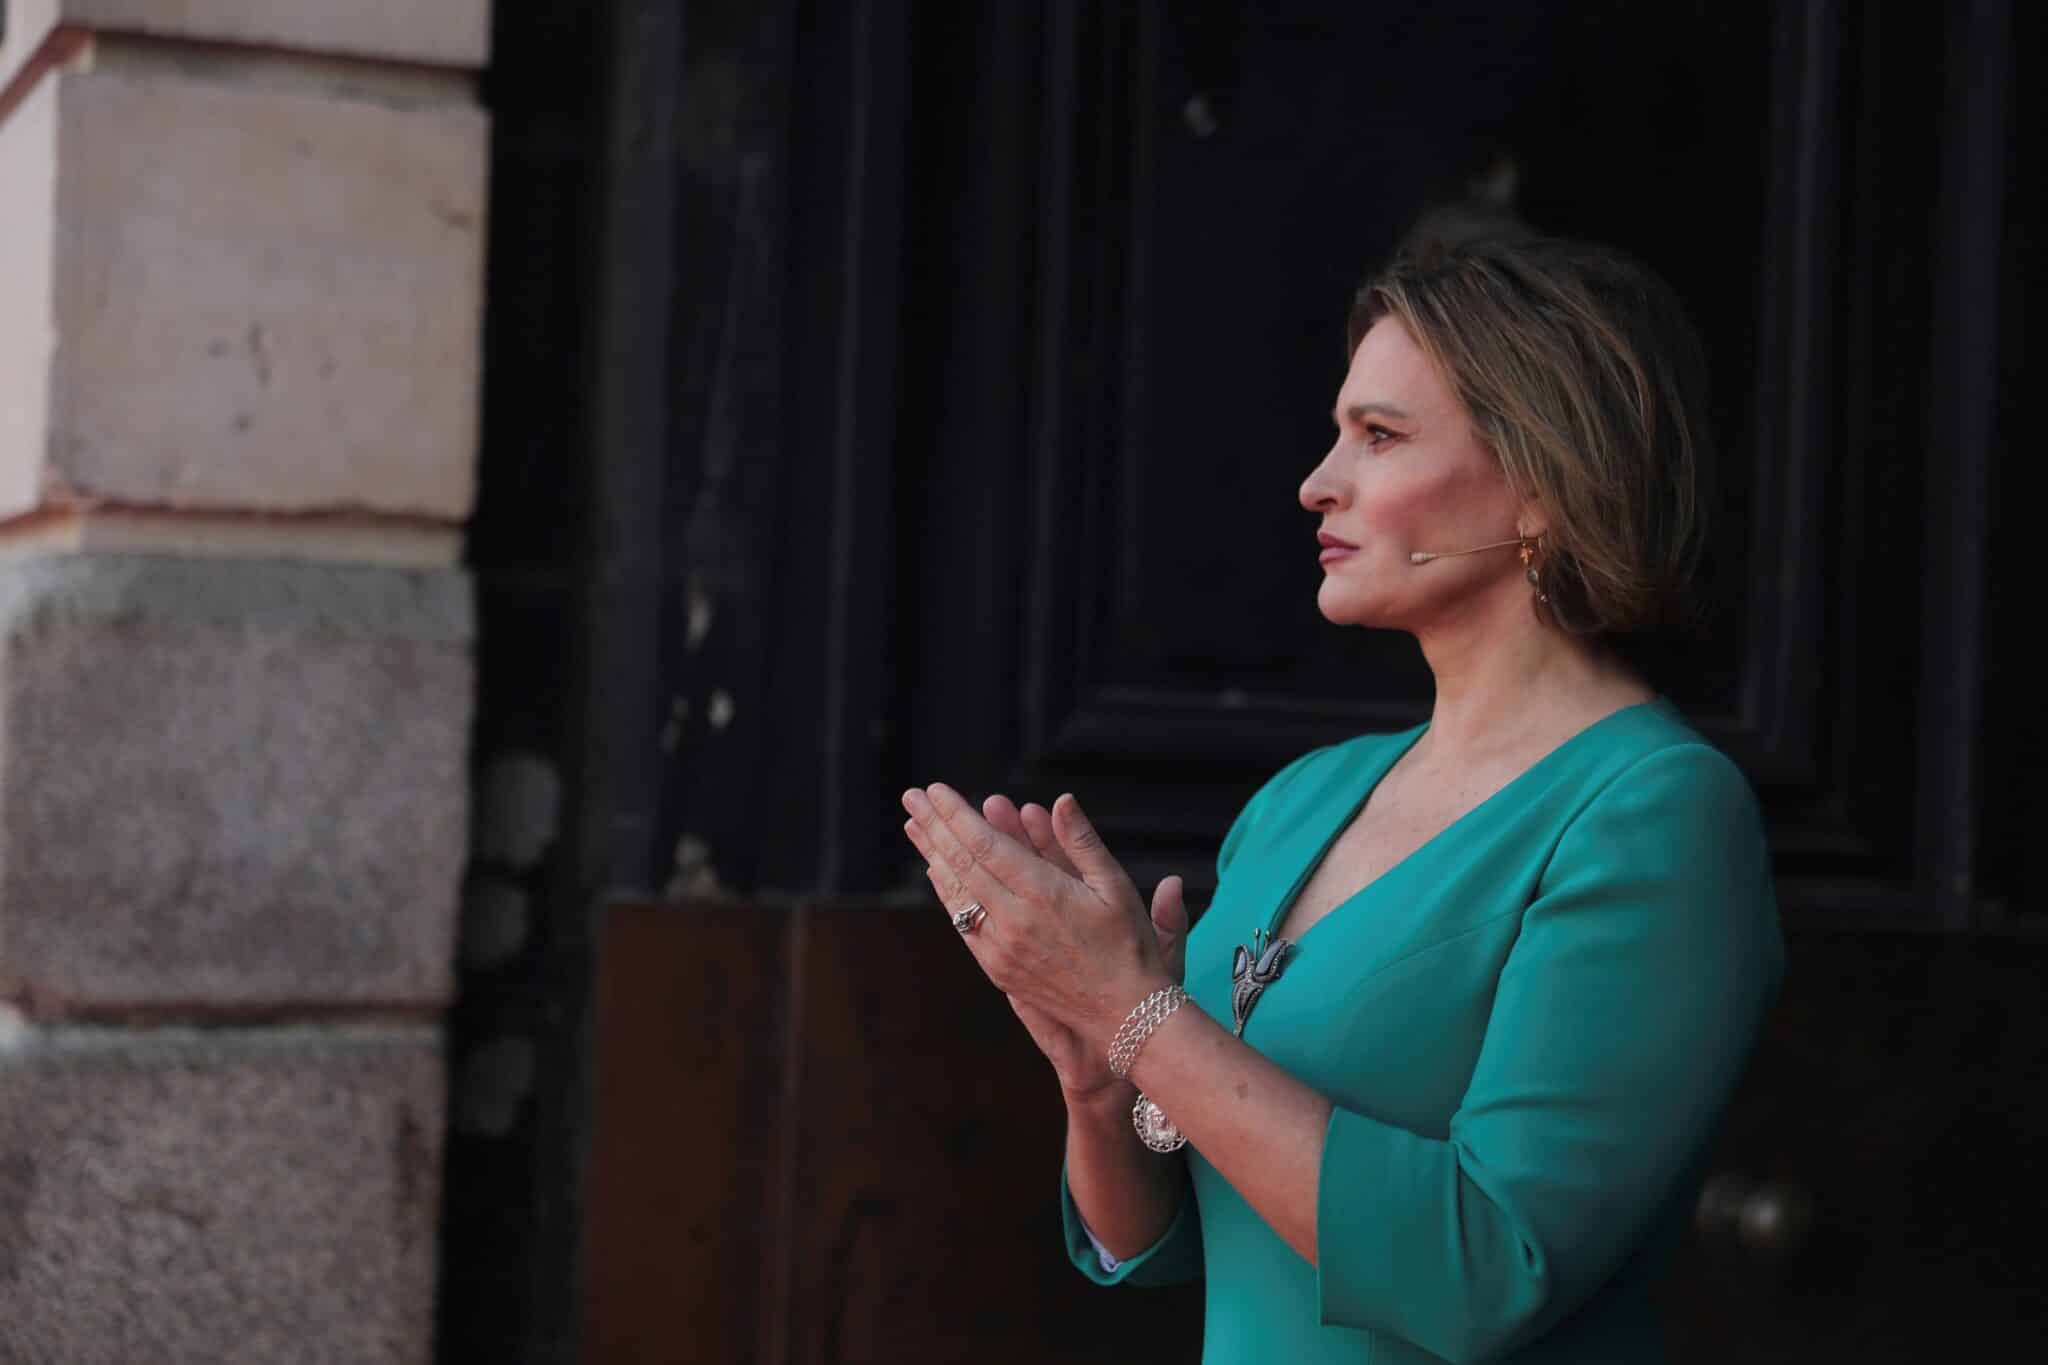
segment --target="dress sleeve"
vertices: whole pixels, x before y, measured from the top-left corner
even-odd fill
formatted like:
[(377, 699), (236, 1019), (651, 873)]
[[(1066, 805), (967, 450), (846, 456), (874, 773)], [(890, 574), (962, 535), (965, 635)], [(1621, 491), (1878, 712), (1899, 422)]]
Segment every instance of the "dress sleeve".
[[(1184, 1180), (1180, 1207), (1168, 1229), (1154, 1245), (1130, 1259), (1115, 1261), (1093, 1238), (1074, 1203), (1063, 1166), (1059, 1193), (1069, 1260), (1088, 1278), (1104, 1285), (1127, 1283), (1139, 1286), (1163, 1286), (1201, 1278), (1202, 1273), (1199, 1207)], [(1314, 750), (1295, 759), (1261, 785), (1236, 816), (1223, 841), (1216, 860), (1219, 882), (1245, 839), (1293, 776), (1322, 750)]]
[(1653, 752), (1612, 781), (1564, 831), (1500, 973), (1476, 1070), (1442, 1141), (1338, 1108), (1326, 1126), (1317, 1200), (1319, 1321), (1387, 1331), (1454, 1361), (1486, 1360), (1535, 1338), (1582, 1304), (1640, 1247), (1702, 1159), (1781, 985), (1784, 958), (1767, 851), (1753, 796), (1739, 769), (1712, 747), (1692, 743)]
[(1139, 1287), (1159, 1287), (1192, 1281), (1202, 1277), (1202, 1245), (1198, 1205), (1184, 1179), (1177, 1215), (1158, 1241), (1133, 1257), (1109, 1264), (1083, 1221), (1074, 1202), (1063, 1167), (1061, 1182), (1061, 1207), (1069, 1259), (1087, 1278), (1106, 1286), (1126, 1283)]

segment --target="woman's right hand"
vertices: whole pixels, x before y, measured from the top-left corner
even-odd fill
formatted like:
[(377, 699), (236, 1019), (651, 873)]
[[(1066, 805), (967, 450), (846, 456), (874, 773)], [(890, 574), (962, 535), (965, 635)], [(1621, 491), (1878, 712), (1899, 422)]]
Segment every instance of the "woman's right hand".
[[(1031, 1037), (1053, 1067), (1069, 1104), (1083, 1104), (1102, 1099), (1113, 1087), (1124, 1084), (1109, 1071), (1106, 1055), (1083, 1043), (1073, 1031), (1035, 1007), (1006, 996)], [(1059, 870), (1078, 879), (1081, 875), (1057, 838), (1049, 810), (1028, 801), (1021, 809), (1000, 794), (987, 797), (982, 804), (983, 817), (995, 828), (1029, 846)], [(1150, 915), (1166, 968), (1176, 982), (1184, 980), (1184, 952), (1189, 920), (1183, 897), (1183, 881), (1177, 874), (1161, 879), (1152, 898)]]

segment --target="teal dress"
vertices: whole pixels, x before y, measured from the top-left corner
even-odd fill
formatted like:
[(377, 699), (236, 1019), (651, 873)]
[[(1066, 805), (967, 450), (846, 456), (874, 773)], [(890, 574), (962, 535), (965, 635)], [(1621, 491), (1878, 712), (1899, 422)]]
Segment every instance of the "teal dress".
[[(1710, 1141), (1781, 984), (1784, 951), (1756, 799), (1740, 771), (1661, 699), (1618, 711), (1580, 732), (1308, 928), (1251, 1014), (1243, 1040), (1331, 1102), (1317, 1192), (1318, 1263), (1313, 1267), (1281, 1240), (1191, 1143), (1181, 1150), (1192, 1196), (1157, 1244), (1106, 1272), (1061, 1181), (1069, 1257), (1101, 1284), (1157, 1285), (1206, 1278), (1204, 1365), (1458, 1361), (1653, 1362), (1665, 1356), (1656, 1292), (1697, 1194)], [(1232, 948), (1278, 926), (1312, 871), (1387, 771), (1424, 731), (1364, 736), (1301, 756), (1266, 783), (1238, 815), (1220, 850), (1218, 892), (1189, 937), (1186, 984), (1194, 1004), (1228, 1027)]]

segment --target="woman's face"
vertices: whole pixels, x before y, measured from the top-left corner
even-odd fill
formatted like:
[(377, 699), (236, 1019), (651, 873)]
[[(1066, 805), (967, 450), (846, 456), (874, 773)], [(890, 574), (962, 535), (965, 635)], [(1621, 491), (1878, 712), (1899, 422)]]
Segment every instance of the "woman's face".
[(1497, 461), (1473, 433), (1469, 419), (1440, 373), (1398, 320), (1386, 317), (1372, 327), (1357, 348), (1335, 404), (1336, 441), (1299, 489), (1300, 504), (1320, 516), (1323, 538), (1344, 542), (1321, 549), (1324, 580), (1318, 594), (1319, 609), (1333, 623), (1418, 630), (1428, 628), (1521, 576), (1521, 565), (1512, 547), (1419, 565), (1410, 561), (1412, 551), (1450, 552), (1516, 537), (1522, 505), (1511, 491)]

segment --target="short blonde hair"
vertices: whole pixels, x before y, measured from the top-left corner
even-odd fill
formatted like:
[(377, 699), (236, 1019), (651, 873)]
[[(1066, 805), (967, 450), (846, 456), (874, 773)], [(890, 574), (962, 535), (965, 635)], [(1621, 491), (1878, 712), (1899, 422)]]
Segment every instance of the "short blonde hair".
[(1705, 534), (1704, 479), (1711, 465), (1703, 348), (1674, 293), (1648, 268), (1610, 247), (1533, 236), (1509, 236), (1412, 248), (1378, 273), (1358, 292), (1349, 323), (1350, 349), (1382, 318), (1397, 318), (1445, 376), (1482, 442), (1496, 455), (1515, 494), (1541, 507), (1549, 525), (1539, 560), (1540, 618), (1575, 635), (1619, 635), (1691, 619), (1691, 590)]

